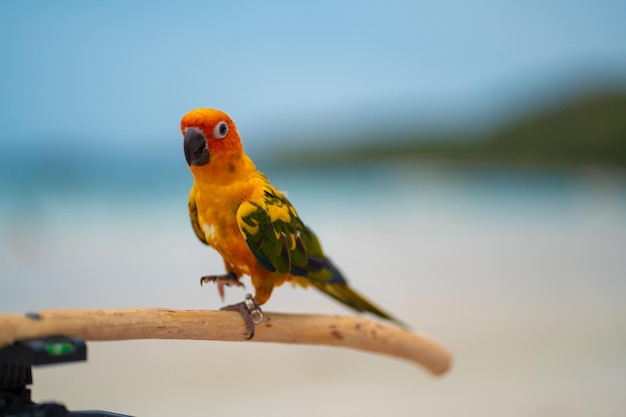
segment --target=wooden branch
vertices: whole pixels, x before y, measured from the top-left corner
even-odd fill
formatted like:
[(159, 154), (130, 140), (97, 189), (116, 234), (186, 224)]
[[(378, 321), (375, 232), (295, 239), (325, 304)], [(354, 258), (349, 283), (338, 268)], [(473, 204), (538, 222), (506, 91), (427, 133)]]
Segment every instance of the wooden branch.
[[(152, 308), (135, 308), (131, 309), (91, 310), (53, 310), (27, 315), (10, 314), (0, 315), (0, 347), (24, 339), (58, 335), (74, 336), (90, 341), (142, 339), (180, 339), (234, 341), (245, 341), (246, 327), (238, 313), (229, 311), (156, 309)], [(360, 317), (265, 313), (263, 323), (256, 326), (256, 332), (252, 342), (266, 342), (337, 346), (393, 356), (420, 364), (436, 376), (445, 373), (451, 365), (451, 354), (438, 343), (423, 336), (398, 327), (386, 325)]]

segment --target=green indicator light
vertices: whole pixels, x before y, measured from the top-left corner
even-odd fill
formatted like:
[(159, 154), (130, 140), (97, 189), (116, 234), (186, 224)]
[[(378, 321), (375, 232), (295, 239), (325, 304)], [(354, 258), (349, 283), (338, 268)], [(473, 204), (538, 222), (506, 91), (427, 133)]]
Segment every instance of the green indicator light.
[(59, 356), (72, 353), (76, 350), (72, 343), (64, 342), (66, 343), (51, 343), (45, 345), (45, 349), (48, 354), (52, 356)]

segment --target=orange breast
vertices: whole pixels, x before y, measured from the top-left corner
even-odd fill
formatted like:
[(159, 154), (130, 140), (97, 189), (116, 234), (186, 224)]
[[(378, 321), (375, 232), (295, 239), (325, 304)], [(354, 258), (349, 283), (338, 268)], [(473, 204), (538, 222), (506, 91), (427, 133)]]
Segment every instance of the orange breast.
[(198, 213), (198, 220), (208, 243), (223, 257), (227, 272), (233, 272), (239, 277), (249, 275), (255, 290), (255, 300), (260, 304), (264, 304), (269, 298), (274, 287), (292, 279), (291, 274), (283, 274), (269, 271), (258, 262), (246, 242), (239, 228), (237, 221), (237, 211), (241, 203), (251, 195), (256, 185), (252, 182), (247, 182), (219, 186), (194, 184), (192, 192), (195, 196)]

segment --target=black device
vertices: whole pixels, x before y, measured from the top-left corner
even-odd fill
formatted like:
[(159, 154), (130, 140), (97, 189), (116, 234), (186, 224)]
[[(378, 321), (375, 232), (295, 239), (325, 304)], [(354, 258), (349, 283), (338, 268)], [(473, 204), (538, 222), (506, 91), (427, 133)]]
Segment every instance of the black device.
[(62, 404), (54, 402), (46, 403), (34, 403), (31, 399), (31, 391), (29, 387), (33, 383), (32, 376), (32, 366), (64, 363), (80, 361), (85, 361), (87, 357), (87, 350), (86, 343), (81, 339), (63, 336), (21, 340), (12, 345), (0, 348), (0, 417), (93, 417), (98, 416), (131, 417), (126, 415), (103, 411), (92, 410), (86, 411), (70, 411)]

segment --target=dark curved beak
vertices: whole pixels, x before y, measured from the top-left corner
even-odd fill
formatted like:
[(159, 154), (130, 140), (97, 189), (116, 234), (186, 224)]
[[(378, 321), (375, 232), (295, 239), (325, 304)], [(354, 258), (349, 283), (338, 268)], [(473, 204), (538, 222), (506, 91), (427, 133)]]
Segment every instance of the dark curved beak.
[(209, 163), (210, 157), (206, 139), (203, 133), (200, 129), (192, 127), (186, 129), (184, 140), (184, 152), (186, 160), (189, 166), (201, 166)]

